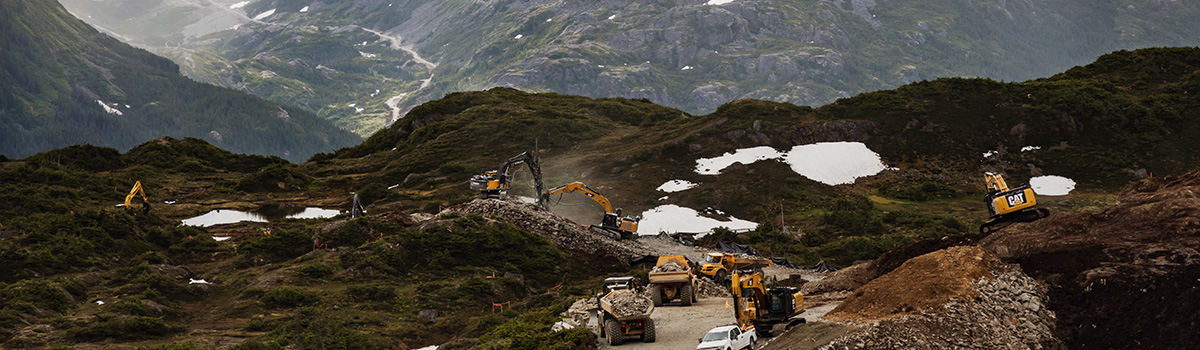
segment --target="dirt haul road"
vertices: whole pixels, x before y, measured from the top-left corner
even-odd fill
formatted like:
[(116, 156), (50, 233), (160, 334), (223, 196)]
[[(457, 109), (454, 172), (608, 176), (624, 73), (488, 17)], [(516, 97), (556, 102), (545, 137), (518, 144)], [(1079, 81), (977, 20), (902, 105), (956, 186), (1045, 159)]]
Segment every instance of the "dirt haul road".
[(626, 350), (643, 349), (647, 350), (666, 349), (694, 349), (706, 331), (717, 326), (735, 323), (731, 304), (727, 306), (728, 298), (701, 298), (699, 302), (687, 307), (668, 305), (655, 308), (652, 315), (656, 328), (656, 341), (652, 343), (645, 343), (635, 338), (629, 338), (620, 345), (616, 346), (609, 346), (605, 338), (599, 339), (599, 349), (621, 349)]

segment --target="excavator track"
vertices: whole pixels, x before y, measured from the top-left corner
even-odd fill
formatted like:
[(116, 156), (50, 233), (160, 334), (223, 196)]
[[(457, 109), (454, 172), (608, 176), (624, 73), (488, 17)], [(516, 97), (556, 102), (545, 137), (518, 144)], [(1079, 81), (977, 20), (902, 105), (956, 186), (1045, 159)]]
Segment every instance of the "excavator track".
[(979, 229), (981, 234), (989, 234), (1003, 229), (1014, 223), (1021, 222), (1031, 222), (1050, 216), (1049, 209), (1040, 208), (1035, 210), (1025, 210), (1005, 215), (998, 216), (981, 225)]

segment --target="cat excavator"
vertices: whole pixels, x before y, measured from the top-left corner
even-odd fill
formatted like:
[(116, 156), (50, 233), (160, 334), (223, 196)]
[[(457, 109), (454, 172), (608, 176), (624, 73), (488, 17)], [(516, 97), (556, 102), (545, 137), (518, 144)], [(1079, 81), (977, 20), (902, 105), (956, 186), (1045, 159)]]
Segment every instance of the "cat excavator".
[[(500, 165), (498, 170), (493, 170), (474, 176), (470, 179), (470, 189), (480, 191), (480, 198), (500, 198), (508, 192), (513, 175), (511, 171), (513, 167), (525, 164), (533, 175), (537, 193), (543, 193), (544, 189), (542, 178), (542, 173), (539, 160), (528, 152), (524, 152), (509, 159)], [(538, 197), (538, 204), (544, 209), (549, 210), (549, 206), (542, 195)]]
[(985, 234), (997, 231), (1016, 222), (1031, 222), (1049, 216), (1049, 210), (1042, 208), (1032, 209), (1037, 203), (1035, 193), (1029, 185), (1022, 186), (1010, 189), (1001, 175), (987, 172), (984, 176), (988, 192), (985, 197), (990, 217), (988, 221), (980, 226), (980, 233)]
[(145, 192), (142, 185), (140, 181), (136, 181), (135, 184), (128, 195), (126, 197), (124, 201), (124, 208), (128, 209), (131, 208), (132, 200), (136, 197), (140, 195), (143, 202), (143, 213), (148, 213), (150, 210), (150, 203), (146, 196)]
[(760, 336), (769, 337), (783, 332), (798, 324), (807, 322), (804, 318), (794, 318), (804, 312), (804, 295), (795, 287), (765, 287), (762, 270), (750, 271), (743, 271), (733, 270), (731, 277), (732, 282), (731, 291), (733, 296), (735, 317), (739, 326), (744, 331), (754, 327)]
[(635, 216), (629, 216), (621, 217), (621, 209), (618, 208), (614, 210), (609, 200), (598, 192), (581, 182), (574, 182), (553, 188), (543, 194), (540, 202), (548, 203), (551, 195), (572, 192), (580, 192), (601, 205), (604, 212), (602, 219), (601, 225), (592, 225), (591, 228), (603, 231), (614, 238), (621, 239), (628, 239), (636, 237), (636, 234), (641, 217)]

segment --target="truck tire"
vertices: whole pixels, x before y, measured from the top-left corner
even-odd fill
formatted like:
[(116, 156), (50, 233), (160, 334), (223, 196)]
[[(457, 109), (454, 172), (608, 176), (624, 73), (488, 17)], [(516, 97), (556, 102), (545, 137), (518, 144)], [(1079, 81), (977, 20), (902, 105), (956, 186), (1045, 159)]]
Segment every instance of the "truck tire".
[(663, 304), (662, 291), (662, 287), (659, 285), (653, 284), (649, 286), (649, 292), (654, 306), (660, 306)]
[(689, 284), (685, 284), (680, 286), (678, 292), (680, 300), (683, 306), (688, 306), (692, 305), (693, 298), (694, 298), (692, 286)]
[(642, 335), (642, 341), (648, 343), (655, 342), (656, 338), (656, 331), (654, 323), (652, 319), (646, 319), (644, 323), (644, 331)]
[(749, 350), (754, 350), (755, 348), (756, 343), (755, 339), (752, 338), (747, 348)]
[(731, 284), (728, 278), (727, 272), (723, 269), (716, 271), (713, 278), (716, 283), (720, 284), (724, 283), (726, 287), (730, 287)]
[(622, 341), (623, 335), (619, 322), (613, 319), (606, 320), (604, 325), (608, 338), (610, 346), (614, 346), (619, 345)]

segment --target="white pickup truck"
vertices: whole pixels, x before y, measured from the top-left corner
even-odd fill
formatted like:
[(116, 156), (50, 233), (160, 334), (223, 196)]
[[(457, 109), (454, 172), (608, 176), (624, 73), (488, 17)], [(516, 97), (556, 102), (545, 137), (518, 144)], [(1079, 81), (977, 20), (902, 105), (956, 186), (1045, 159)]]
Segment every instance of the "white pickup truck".
[(699, 350), (735, 350), (748, 349), (753, 350), (757, 341), (757, 335), (753, 327), (743, 332), (737, 325), (728, 325), (714, 328), (707, 332), (700, 342), (696, 349)]

